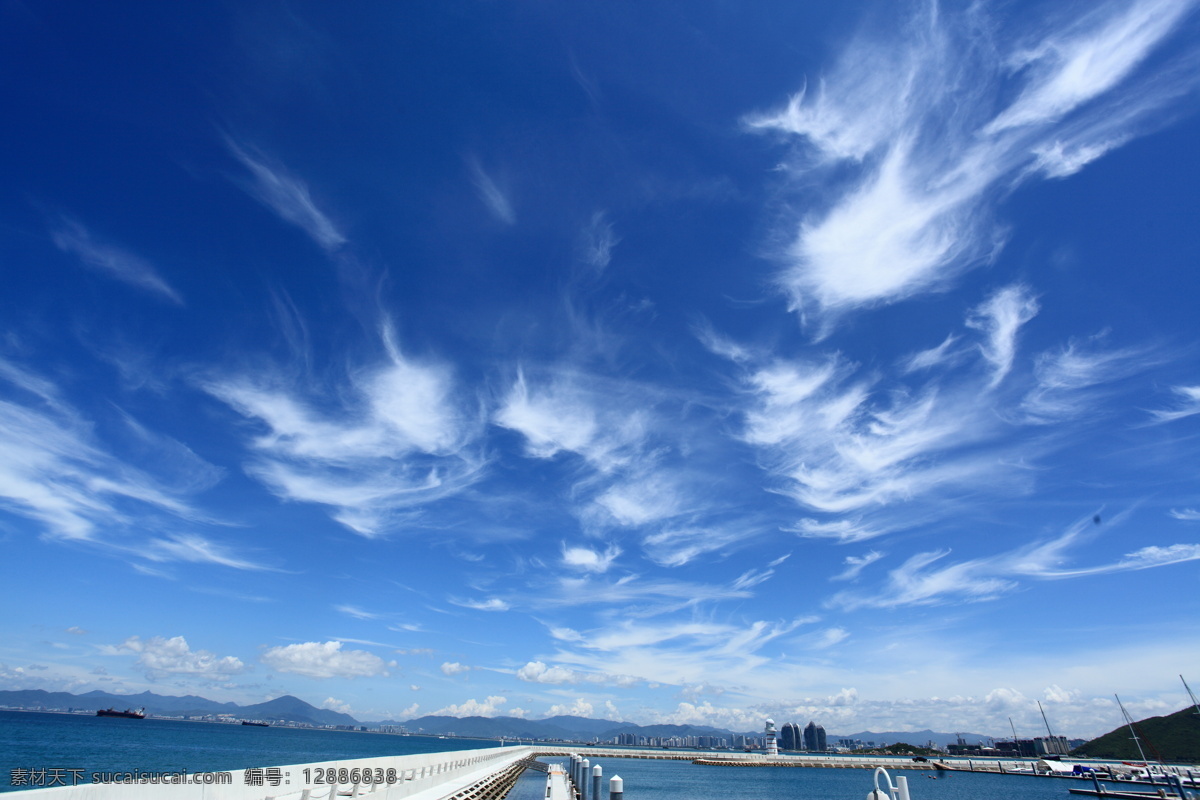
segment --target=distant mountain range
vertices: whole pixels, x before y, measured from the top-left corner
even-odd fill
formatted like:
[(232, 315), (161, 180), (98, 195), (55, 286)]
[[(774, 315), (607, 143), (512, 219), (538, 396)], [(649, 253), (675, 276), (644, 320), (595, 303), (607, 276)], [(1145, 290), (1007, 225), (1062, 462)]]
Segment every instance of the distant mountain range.
[(47, 692), (43, 690), (22, 690), (18, 691), (0, 691), (0, 706), (30, 709), (40, 708), (62, 710), (72, 709), (95, 710), (114, 708), (119, 710), (144, 708), (149, 715), (170, 716), (202, 716), (212, 714), (230, 714), (243, 719), (303, 723), (315, 725), (359, 725), (358, 721), (349, 715), (325, 709), (319, 709), (293, 696), (285, 695), (263, 703), (243, 706), (233, 703), (222, 703), (191, 695), (181, 697), (159, 695), (149, 692), (131, 695), (112, 694), (98, 690), (79, 695), (63, 692)]
[[(426, 716), (402, 721), (392, 720), (364, 723), (347, 714), (317, 708), (289, 694), (260, 704), (243, 706), (233, 703), (222, 703), (195, 696), (164, 696), (149, 692), (133, 695), (121, 695), (95, 691), (79, 695), (39, 690), (0, 691), (0, 706), (33, 709), (65, 709), (145, 708), (150, 715), (171, 716), (201, 716), (209, 714), (229, 714), (239, 718), (320, 725), (401, 725), (413, 732), (487, 739), (570, 740), (610, 740), (625, 733), (645, 737), (713, 736), (730, 738), (735, 735), (755, 737), (763, 735), (761, 730), (739, 733), (707, 726), (685, 725), (639, 725), (631, 723), (571, 716), (557, 716), (539, 720), (530, 720), (513, 717), (470, 717)], [(957, 734), (924, 730), (901, 732), (861, 732), (847, 735), (826, 734), (831, 745), (841, 738), (890, 744), (900, 742), (921, 746), (932, 740), (940, 748), (956, 741)], [(967, 742), (981, 741), (991, 737), (979, 734), (962, 734)]]

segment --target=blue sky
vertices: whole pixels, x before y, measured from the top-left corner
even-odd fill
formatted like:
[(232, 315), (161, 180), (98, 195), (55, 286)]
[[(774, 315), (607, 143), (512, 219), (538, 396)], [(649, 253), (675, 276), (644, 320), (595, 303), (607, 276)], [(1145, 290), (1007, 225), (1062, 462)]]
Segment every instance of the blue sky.
[(1140, 716), (1184, 706), (1179, 676), (1200, 663), (1200, 376), (1197, 69), (1200, 16), (1190, 0), (1065, 3), (442, 3), (431, 5), (255, 2), (130, 8), (16, 2), (3, 4), (0, 151), (0, 532), (5, 562), (0, 668), (4, 688), (182, 692), (247, 703), (287, 693), (370, 720), (434, 713), (586, 716), (757, 729), (766, 715), (843, 732), (912, 728), (1038, 734), (1040, 699), (1058, 732), (1086, 737), (1118, 725), (1114, 691)]

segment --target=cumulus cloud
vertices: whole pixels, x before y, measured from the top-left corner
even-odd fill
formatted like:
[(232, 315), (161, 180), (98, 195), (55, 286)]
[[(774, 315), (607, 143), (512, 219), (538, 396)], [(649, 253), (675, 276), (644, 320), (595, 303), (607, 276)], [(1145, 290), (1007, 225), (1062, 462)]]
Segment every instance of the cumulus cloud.
[(563, 716), (592, 717), (595, 712), (594, 706), (589, 702), (582, 698), (577, 698), (572, 704), (556, 704), (551, 706), (547, 712), (547, 716), (551, 717), (556, 716)]
[(332, 697), (328, 697), (321, 704), (321, 708), (330, 710), (345, 714), (351, 714), (351, 706), (347, 703)]
[[(502, 706), (507, 704), (508, 700), (502, 696), (488, 696), (482, 703), (472, 698), (459, 705), (450, 705), (431, 713), (438, 716), (466, 717), (473, 716), (492, 717), (500, 715)], [(513, 715), (520, 709), (514, 709), (509, 715)]]
[(118, 649), (138, 653), (137, 664), (151, 680), (172, 676), (187, 676), (214, 681), (244, 672), (248, 668), (241, 660), (232, 656), (221, 657), (204, 650), (192, 651), (183, 635), (168, 639), (157, 635), (145, 641), (134, 635), (120, 645)]
[(269, 648), (262, 654), (261, 659), (266, 665), (278, 671), (314, 678), (349, 678), (387, 675), (385, 661), (366, 650), (342, 650), (343, 641), (328, 641), (323, 643), (309, 642)]
[(616, 558), (622, 551), (614, 544), (609, 546), (603, 551), (580, 546), (568, 547), (564, 542), (562, 550), (562, 562), (565, 566), (587, 572), (602, 573), (607, 572)]
[(457, 662), (444, 662), (440, 668), (443, 674), (450, 676), (465, 673), (470, 671), (471, 667), (462, 664)]
[[(1005, 238), (992, 213), (997, 200), (1025, 179), (1064, 176), (1154, 126), (1157, 110), (1197, 82), (1194, 70), (1163, 68), (1149, 77), (1138, 70), (1176, 28), (1192, 4), (1189, 0), (1143, 0), (1126, 4), (1101, 4), (1085, 15), (1044, 19), (1022, 14), (1018, 33), (986, 17), (978, 4), (956, 10), (926, 2), (904, 25), (886, 25), (887, 35), (863, 34), (846, 45), (836, 65), (816, 85), (798, 92), (783, 109), (747, 118), (750, 128), (783, 133), (801, 145), (789, 167), (797, 186), (840, 187), (803, 205), (813, 211), (797, 221), (778, 281), (796, 309), (815, 307), (830, 317), (855, 308), (890, 303), (941, 288), (963, 271), (991, 258)], [(995, 101), (1011, 83), (1017, 85), (1016, 99), (998, 111)], [(837, 180), (817, 181), (813, 174), (835, 176)]]
[(54, 243), (61, 251), (76, 255), (85, 266), (131, 286), (158, 296), (177, 305), (182, 305), (183, 301), (179, 293), (162, 278), (152, 264), (141, 257), (121, 247), (100, 239), (78, 221), (68, 218), (62, 218), (51, 228), (51, 236)]
[(531, 661), (517, 670), (516, 674), (519, 679), (527, 682), (558, 685), (567, 684), (589, 683), (611, 685), (627, 688), (639, 683), (641, 679), (628, 675), (617, 675), (601, 672), (583, 672), (560, 666), (548, 666), (542, 661)]
[(529, 682), (552, 684), (578, 683), (579, 678), (575, 671), (561, 667), (548, 667), (545, 663), (538, 661), (530, 661), (516, 672), (518, 679)]

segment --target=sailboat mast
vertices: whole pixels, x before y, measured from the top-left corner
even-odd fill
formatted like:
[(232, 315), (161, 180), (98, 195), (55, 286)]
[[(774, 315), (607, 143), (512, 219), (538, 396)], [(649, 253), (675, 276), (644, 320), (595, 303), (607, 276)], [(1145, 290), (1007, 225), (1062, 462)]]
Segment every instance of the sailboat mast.
[(1180, 677), (1191, 700), (1198, 716), (1200, 714), (1200, 702), (1198, 702), (1196, 697), (1192, 692), (1185, 679), (1180, 674)]
[(1054, 741), (1054, 733), (1050, 728), (1050, 720), (1046, 720), (1046, 711), (1042, 707), (1042, 700), (1038, 700), (1038, 711), (1042, 711), (1042, 721), (1046, 723), (1046, 735), (1050, 736), (1050, 741)]
[(1141, 745), (1140, 740), (1133, 726), (1133, 721), (1121, 702), (1118, 695), (1114, 694), (1123, 716), (1131, 732), (1133, 740), (1137, 746), (1141, 759), (1144, 763), (1148, 763)]

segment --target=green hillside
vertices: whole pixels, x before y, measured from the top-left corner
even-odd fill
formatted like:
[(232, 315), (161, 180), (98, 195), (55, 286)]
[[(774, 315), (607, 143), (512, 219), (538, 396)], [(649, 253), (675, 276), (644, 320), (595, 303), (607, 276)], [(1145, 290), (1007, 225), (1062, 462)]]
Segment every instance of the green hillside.
[[(1147, 759), (1179, 762), (1200, 763), (1200, 716), (1193, 706), (1165, 716), (1151, 717), (1134, 723)], [(1123, 726), (1088, 742), (1072, 751), (1072, 755), (1128, 760), (1136, 760), (1140, 758), (1137, 747), (1131, 736), (1128, 726)]]

